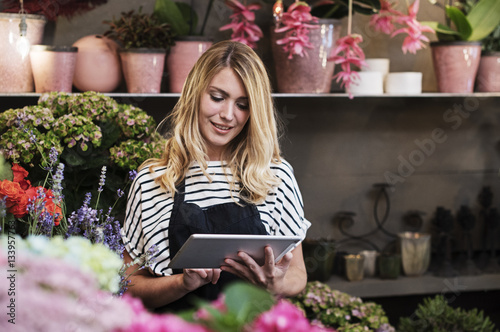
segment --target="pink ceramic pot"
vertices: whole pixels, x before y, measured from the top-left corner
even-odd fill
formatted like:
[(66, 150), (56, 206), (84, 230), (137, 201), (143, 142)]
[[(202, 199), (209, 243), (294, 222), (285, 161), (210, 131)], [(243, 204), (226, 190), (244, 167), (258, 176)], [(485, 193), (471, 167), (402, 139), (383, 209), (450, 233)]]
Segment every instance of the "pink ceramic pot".
[(166, 53), (165, 49), (153, 49), (140, 48), (136, 49), (120, 50), (120, 56), (122, 63), (122, 67), (127, 87), (127, 91), (130, 93), (158, 93), (160, 92)]
[(88, 35), (76, 41), (73, 46), (78, 47), (78, 52), (75, 69), (73, 84), (78, 90), (83, 91), (112, 92), (118, 87), (122, 79), (122, 74), (120, 60), (118, 53), (119, 47), (118, 43), (102, 35)]
[(339, 20), (325, 19), (319, 20), (318, 29), (310, 29), (309, 36), (309, 41), (314, 45), (314, 49), (306, 49), (307, 56), (302, 57), (298, 55), (294, 55), (292, 59), (289, 59), (289, 54), (283, 50), (283, 45), (277, 45), (276, 41), (285, 37), (285, 33), (274, 33), (274, 26), (271, 31), (271, 35), (272, 51), (274, 62), (278, 92), (285, 93), (326, 93), (330, 92), (332, 79), (334, 71), (334, 62), (329, 60), (337, 39), (340, 38), (341, 23)]
[(167, 58), (167, 67), (169, 78), (169, 91), (175, 93), (181, 93), (185, 81), (191, 69), (199, 58), (213, 43), (210, 41), (202, 37), (185, 37), (175, 41), (176, 44), (171, 48)]
[[(30, 92), (34, 90), (31, 66), (29, 55), (23, 58), (17, 48), (17, 44), (20, 37), (20, 31), (19, 26), (21, 19), (21, 15), (8, 13), (0, 13), (0, 93), (7, 92), (13, 93)], [(26, 15), (27, 31), (27, 38), (31, 45), (38, 44), (42, 42), (43, 35), (46, 19), (41, 15)]]
[(494, 52), (492, 53), (483, 53), (481, 56), (480, 62), (476, 79), (476, 91), (481, 92), (500, 92), (500, 52)]
[(472, 93), (474, 89), (474, 84), (479, 64), (481, 52), (481, 42), (456, 42), (432, 42), (431, 46), (433, 62), (436, 77), (439, 91), (445, 93)]
[(72, 84), (76, 60), (78, 48), (74, 47), (37, 45), (31, 47), (30, 56), (36, 92), (41, 93), (54, 91), (65, 92), (72, 92)]

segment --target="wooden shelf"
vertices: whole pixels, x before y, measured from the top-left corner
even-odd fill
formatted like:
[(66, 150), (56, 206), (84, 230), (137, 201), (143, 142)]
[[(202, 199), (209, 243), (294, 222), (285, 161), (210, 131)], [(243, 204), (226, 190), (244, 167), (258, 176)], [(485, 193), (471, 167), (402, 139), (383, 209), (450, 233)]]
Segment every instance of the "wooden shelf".
[(409, 277), (401, 276), (395, 279), (366, 278), (360, 281), (356, 281), (352, 282), (338, 276), (334, 276), (326, 282), (331, 288), (356, 296), (363, 298), (369, 298), (393, 296), (401, 296), (427, 294), (437, 294), (452, 293), (455, 295), (466, 292), (500, 290), (500, 274), (486, 274), (475, 276), (439, 277), (428, 274), (418, 277)]

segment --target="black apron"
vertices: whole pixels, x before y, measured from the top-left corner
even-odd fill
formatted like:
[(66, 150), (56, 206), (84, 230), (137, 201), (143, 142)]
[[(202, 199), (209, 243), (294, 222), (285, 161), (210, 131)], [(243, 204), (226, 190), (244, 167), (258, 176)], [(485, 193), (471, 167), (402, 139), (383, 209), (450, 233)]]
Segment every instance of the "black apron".
[[(241, 206), (234, 202), (215, 205), (204, 209), (193, 203), (185, 202), (185, 180), (177, 187), (177, 192), (174, 197), (174, 203), (169, 224), (168, 232), (170, 257), (174, 257), (179, 250), (191, 234), (199, 233), (204, 234), (244, 234), (267, 235), (266, 230), (261, 220), (257, 207), (253, 204), (249, 205), (240, 200)], [(210, 283), (201, 287), (182, 298), (166, 306), (162, 311), (175, 311), (187, 309), (193, 306), (192, 299), (193, 296), (206, 300), (212, 301), (216, 299), (224, 286), (239, 278), (234, 275), (223, 271), (218, 282), (214, 285)], [(174, 270), (173, 274), (182, 273), (182, 270)]]

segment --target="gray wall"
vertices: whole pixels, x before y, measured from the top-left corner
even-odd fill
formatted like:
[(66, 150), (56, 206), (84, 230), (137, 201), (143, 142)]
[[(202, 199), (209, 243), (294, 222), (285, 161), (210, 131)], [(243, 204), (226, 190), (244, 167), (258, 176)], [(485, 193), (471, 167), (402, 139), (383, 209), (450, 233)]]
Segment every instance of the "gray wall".
[[(335, 214), (341, 211), (354, 211), (356, 224), (349, 231), (360, 235), (376, 226), (372, 215), (374, 196), (372, 184), (387, 182), (386, 175), (399, 176), (399, 180), (389, 192), (392, 209), (386, 227), (394, 233), (403, 230), (402, 217), (410, 209), (424, 212), (424, 229), (428, 231), (433, 213), (437, 205), (455, 211), (464, 203), (477, 210), (477, 195), (483, 186), (490, 185), (496, 195), (500, 195), (500, 180), (497, 174), (499, 159), (497, 147), (499, 128), (499, 98), (462, 98), (458, 97), (394, 98), (383, 97), (375, 98), (355, 97), (352, 101), (344, 97), (287, 98), (279, 97), (276, 104), (288, 123), (284, 144), (285, 157), (293, 164), (304, 197), (306, 216), (313, 224), (309, 234), (313, 237), (325, 237), (342, 238), (332, 221)], [(423, 71), (423, 91), (437, 91), (429, 47), (414, 55), (401, 53), (402, 36), (390, 37), (370, 31), (367, 18), (356, 14), (353, 31), (364, 35), (363, 48), (367, 57), (388, 57), (391, 61), (391, 71)], [(111, 0), (106, 4), (88, 13), (69, 20), (59, 19), (55, 27), (54, 35), (50, 37), (55, 45), (69, 45), (85, 35), (103, 33), (107, 27), (102, 22), (131, 9), (137, 9), (142, 5), (145, 12), (152, 12), (154, 0), (140, 1), (127, 1)], [(219, 32), (218, 28), (227, 23), (230, 12), (220, 0), (216, 1), (205, 33), (216, 41), (229, 38), (229, 32)], [(272, 71), (267, 34), (271, 15), (270, 5), (257, 13), (257, 21), (267, 36), (259, 45), (258, 52)], [(419, 20), (442, 20), (443, 12), (422, 0), (419, 15)], [(201, 19), (208, 1), (196, 1), (196, 9)], [(482, 230), (479, 224), (476, 228), (475, 245), (480, 249)], [(383, 235), (377, 235), (372, 239), (382, 246), (390, 239)], [(412, 163), (413, 170), (403, 166), (407, 162)], [(422, 150), (418, 143), (427, 142)], [(354, 251), (360, 249), (354, 246), (348, 250)], [(500, 199), (495, 197), (496, 206)]]

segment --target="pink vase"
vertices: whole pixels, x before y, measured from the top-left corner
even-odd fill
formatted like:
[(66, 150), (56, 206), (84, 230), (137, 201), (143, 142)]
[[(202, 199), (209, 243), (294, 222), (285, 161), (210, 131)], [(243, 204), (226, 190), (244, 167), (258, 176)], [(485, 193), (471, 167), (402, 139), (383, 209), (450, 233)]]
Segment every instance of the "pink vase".
[(184, 37), (175, 41), (176, 44), (171, 48), (166, 60), (169, 79), (169, 91), (175, 93), (181, 93), (185, 81), (191, 69), (199, 58), (212, 44), (212, 42), (202, 37), (196, 37)]
[(122, 73), (119, 54), (118, 56), (119, 44), (113, 40), (102, 35), (91, 35), (80, 38), (72, 45), (79, 48), (75, 68), (75, 72), (73, 80), (73, 84), (78, 90), (83, 91), (110, 92), (114, 91), (118, 87), (122, 80)]
[(330, 92), (332, 79), (334, 71), (334, 62), (329, 60), (336, 42), (340, 37), (341, 24), (339, 20), (327, 19), (319, 19), (318, 29), (310, 29), (309, 36), (309, 40), (315, 47), (311, 49), (306, 49), (307, 56), (294, 55), (290, 60), (288, 53), (283, 50), (283, 45), (277, 45), (276, 41), (285, 37), (285, 33), (275, 33), (273, 26), (271, 30), (271, 41), (277, 85), (278, 92), (285, 93), (326, 93)]
[[(33, 78), (29, 54), (23, 58), (18, 50), (17, 45), (20, 35), (20, 30), (19, 26), (21, 19), (21, 15), (8, 13), (0, 13), (0, 93), (7, 92), (13, 93), (30, 92), (34, 91)], [(43, 34), (46, 21), (45, 17), (41, 15), (26, 15), (27, 31), (27, 38), (31, 45), (42, 43)]]
[(126, 81), (127, 89), (128, 93), (159, 93), (161, 89), (161, 84), (166, 53), (164, 49), (153, 49), (139, 48), (119, 51), (122, 64), (123, 73)]
[(474, 89), (474, 84), (480, 60), (481, 50), (481, 42), (456, 42), (432, 42), (431, 46), (433, 63), (438, 87), (439, 91), (445, 93), (472, 93)]
[(40, 93), (55, 91), (72, 93), (72, 84), (76, 60), (78, 48), (74, 47), (39, 45), (35, 45), (31, 47), (30, 56), (35, 86), (35, 92)]
[(493, 52), (491, 53), (483, 53), (481, 56), (480, 62), (476, 79), (476, 91), (481, 92), (500, 92), (500, 52)]

